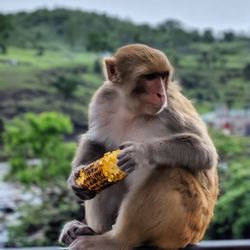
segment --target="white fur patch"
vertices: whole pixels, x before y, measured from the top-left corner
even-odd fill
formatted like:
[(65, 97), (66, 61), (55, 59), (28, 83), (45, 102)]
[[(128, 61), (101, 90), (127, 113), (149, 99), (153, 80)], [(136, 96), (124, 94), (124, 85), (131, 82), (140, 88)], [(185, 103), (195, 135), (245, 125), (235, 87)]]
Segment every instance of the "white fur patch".
[(168, 134), (168, 132), (164, 124), (160, 120), (157, 116), (147, 117), (133, 117), (133, 115), (124, 109), (118, 106), (117, 111), (114, 106), (111, 111), (105, 116), (105, 112), (98, 109), (98, 112), (96, 112), (94, 122), (92, 122), (91, 126), (88, 133), (90, 137), (104, 143), (109, 146), (113, 149), (117, 148), (119, 145), (127, 141), (131, 141), (144, 142), (148, 141), (152, 139), (158, 138)]

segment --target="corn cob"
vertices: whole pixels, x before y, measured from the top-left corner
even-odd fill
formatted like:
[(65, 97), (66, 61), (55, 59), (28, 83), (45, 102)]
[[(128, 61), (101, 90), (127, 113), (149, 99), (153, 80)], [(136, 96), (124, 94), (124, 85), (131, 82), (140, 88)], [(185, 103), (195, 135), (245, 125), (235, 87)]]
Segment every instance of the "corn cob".
[(88, 165), (87, 167), (80, 169), (79, 174), (79, 175), (75, 181), (77, 185), (88, 190), (95, 191), (97, 192), (114, 183), (125, 178), (127, 174), (120, 169), (117, 165), (117, 157), (120, 152), (120, 150), (116, 150), (116, 151), (106, 153), (103, 157), (96, 161)]

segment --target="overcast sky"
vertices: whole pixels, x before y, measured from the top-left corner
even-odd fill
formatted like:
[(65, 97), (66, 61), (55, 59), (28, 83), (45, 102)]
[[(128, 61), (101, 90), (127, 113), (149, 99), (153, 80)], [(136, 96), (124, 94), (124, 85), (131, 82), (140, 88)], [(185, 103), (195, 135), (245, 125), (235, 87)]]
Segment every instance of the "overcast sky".
[(76, 9), (88, 10), (107, 14), (124, 19), (128, 19), (138, 23), (143, 23), (156, 24), (167, 19), (175, 19), (179, 20), (188, 27), (192, 28), (192, 27), (201, 29), (208, 28), (212, 28), (217, 31), (226, 30), (244, 31), (250, 34), (250, 0), (0, 0), (0, 12), (14, 12), (22, 10), (33, 10), (42, 7), (52, 8), (59, 7), (66, 7)]

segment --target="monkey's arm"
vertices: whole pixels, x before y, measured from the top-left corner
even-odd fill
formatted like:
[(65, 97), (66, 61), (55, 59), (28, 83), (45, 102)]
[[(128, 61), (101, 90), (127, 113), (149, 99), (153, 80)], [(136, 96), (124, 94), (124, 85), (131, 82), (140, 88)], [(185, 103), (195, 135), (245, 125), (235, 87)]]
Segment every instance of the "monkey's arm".
[(86, 134), (81, 137), (81, 138), (74, 158), (72, 164), (73, 169), (79, 167), (79, 165), (86, 165), (102, 157), (106, 151), (105, 145), (91, 138)]
[(212, 142), (208, 136), (204, 139), (197, 135), (192, 133), (178, 133), (180, 134), (173, 135), (167, 138), (163, 138), (155, 140), (152, 142), (145, 143), (131, 142), (127, 142), (120, 146), (121, 153), (118, 157), (118, 166), (123, 170), (129, 173), (135, 170), (135, 168), (146, 165), (151, 166), (160, 165), (164, 166), (177, 167), (175, 166), (186, 168), (192, 171), (196, 171), (209, 169), (217, 165), (217, 154)]
[(146, 146), (146, 151), (148, 151), (149, 159), (153, 164), (159, 165), (180, 166), (184, 168), (187, 168), (193, 171), (204, 170), (209, 169), (217, 165), (217, 158), (218, 158), (215, 147), (209, 138), (203, 138), (195, 134), (191, 133), (180, 133), (165, 139), (161, 139), (152, 143), (148, 143)]
[(104, 145), (94, 140), (92, 140), (86, 135), (84, 135), (81, 139), (75, 156), (72, 165), (73, 168), (68, 180), (68, 183), (74, 192), (75, 195), (81, 200), (86, 200), (91, 199), (95, 197), (95, 192), (91, 191), (85, 190), (76, 185), (75, 180), (79, 172), (79, 169), (83, 167), (85, 165), (87, 165), (103, 156), (106, 151), (106, 149)]

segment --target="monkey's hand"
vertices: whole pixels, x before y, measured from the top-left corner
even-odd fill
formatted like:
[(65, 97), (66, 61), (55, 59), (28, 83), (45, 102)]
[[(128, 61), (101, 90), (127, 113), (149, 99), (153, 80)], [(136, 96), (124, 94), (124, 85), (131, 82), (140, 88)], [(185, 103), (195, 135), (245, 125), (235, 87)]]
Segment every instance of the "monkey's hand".
[(68, 183), (69, 185), (72, 189), (74, 193), (77, 197), (78, 199), (83, 200), (88, 200), (94, 198), (96, 194), (96, 192), (84, 189), (78, 186), (75, 181), (76, 179), (79, 175), (79, 170), (83, 167), (78, 167), (80, 168), (75, 168), (72, 172), (68, 180)]
[(78, 236), (85, 235), (94, 235), (95, 233), (92, 229), (85, 224), (79, 221), (75, 220), (68, 222), (64, 227), (59, 237), (59, 242), (67, 246), (69, 246)]
[(127, 173), (131, 173), (132, 172), (139, 167), (144, 165), (147, 164), (149, 165), (148, 157), (147, 148), (143, 143), (128, 141), (118, 147), (121, 151), (121, 152), (117, 158), (118, 158), (118, 162), (117, 164), (121, 169)]

